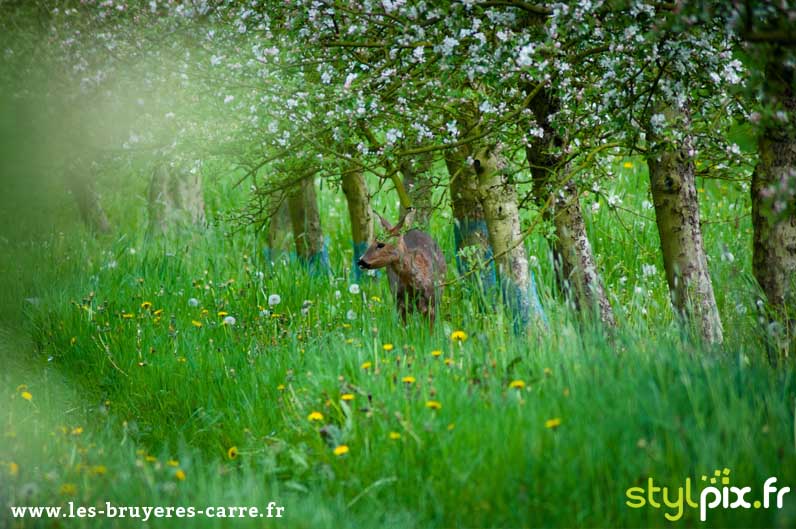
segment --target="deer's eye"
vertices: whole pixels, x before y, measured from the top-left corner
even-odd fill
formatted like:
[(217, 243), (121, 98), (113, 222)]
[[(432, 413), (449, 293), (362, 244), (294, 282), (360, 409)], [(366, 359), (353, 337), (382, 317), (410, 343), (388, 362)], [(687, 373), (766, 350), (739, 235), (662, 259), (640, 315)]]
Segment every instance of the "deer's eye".
[(379, 242), (381, 243), (377, 243), (377, 248), (380, 249), (384, 247), (385, 245), (386, 244)]

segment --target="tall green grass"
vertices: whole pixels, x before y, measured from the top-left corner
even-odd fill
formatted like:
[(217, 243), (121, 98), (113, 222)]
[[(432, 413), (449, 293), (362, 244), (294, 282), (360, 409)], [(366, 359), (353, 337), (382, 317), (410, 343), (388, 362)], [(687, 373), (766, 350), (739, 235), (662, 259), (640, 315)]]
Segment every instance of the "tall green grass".
[[(584, 198), (589, 230), (620, 324), (615, 333), (578, 318), (557, 295), (544, 240), (536, 235), (527, 242), (551, 324), (526, 336), (516, 336), (503, 309), (481, 310), (474, 290), (458, 283), (445, 292), (441, 319), (433, 333), (417, 318), (405, 328), (398, 321), (384, 278), (359, 282), (360, 293), (350, 293), (350, 251), (343, 203), (325, 188), (321, 194), (335, 271), (330, 278), (313, 277), (294, 264), (271, 266), (263, 261), (261, 235), (249, 228), (231, 235), (224, 222), (167, 240), (144, 238), (145, 206), (135, 181), (106, 199), (119, 232), (99, 241), (72, 223), (48, 232), (49, 220), (7, 238), (8, 251), (2, 256), (4, 325), (0, 395), (3, 400), (0, 494), (8, 504), (113, 503), (121, 505), (265, 505), (272, 499), (286, 506), (287, 520), (270, 522), (294, 527), (387, 526), (404, 527), (665, 526), (664, 509), (626, 507), (626, 489), (654, 480), (673, 488), (729, 467), (733, 484), (752, 486), (756, 499), (767, 476), (778, 476), (780, 486), (796, 485), (793, 365), (770, 368), (750, 271), (748, 203), (741, 184), (700, 182), (706, 244), (727, 338), (723, 347), (705, 348), (678, 326), (670, 309), (652, 210), (644, 209), (646, 170), (632, 159), (603, 192), (621, 196), (619, 208), (592, 194)], [(796, 520), (796, 496), (789, 495), (783, 509), (713, 510), (707, 526), (792, 526)], [(240, 202), (243, 191), (216, 182), (207, 191), (214, 214)], [(440, 214), (432, 225), (453, 269), (451, 220)], [(190, 526), (227, 527), (262, 526), (263, 519), (227, 521), (195, 518)], [(129, 520), (68, 520), (69, 526), (131, 527)], [(69, 203), (52, 199), (53, 218), (70, 218)], [(698, 511), (687, 509), (680, 525), (699, 525)], [(379, 211), (395, 212), (385, 194), (376, 206)], [(152, 520), (150, 527), (172, 527), (174, 520)], [(456, 329), (467, 333), (464, 342), (450, 339)], [(282, 303), (270, 308), (269, 295), (278, 293)], [(14, 526), (29, 527), (37, 523), (7, 520)], [(334, 455), (342, 444), (349, 453)]]

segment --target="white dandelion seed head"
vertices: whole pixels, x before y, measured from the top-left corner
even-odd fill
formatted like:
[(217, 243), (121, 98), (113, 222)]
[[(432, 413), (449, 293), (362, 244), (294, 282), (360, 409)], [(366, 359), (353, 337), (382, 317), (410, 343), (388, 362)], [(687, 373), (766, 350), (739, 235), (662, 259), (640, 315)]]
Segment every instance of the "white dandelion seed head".
[(268, 299), (268, 302), (269, 306), (275, 306), (280, 304), (281, 302), (281, 296), (277, 294), (271, 294)]

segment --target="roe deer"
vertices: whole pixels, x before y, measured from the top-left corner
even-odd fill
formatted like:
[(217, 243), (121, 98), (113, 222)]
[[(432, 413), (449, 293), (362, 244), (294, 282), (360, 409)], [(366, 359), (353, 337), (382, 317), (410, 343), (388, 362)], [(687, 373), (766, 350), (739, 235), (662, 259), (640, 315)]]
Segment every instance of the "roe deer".
[(412, 312), (416, 309), (423, 315), (429, 318), (431, 328), (433, 328), (438, 298), (441, 293), (441, 283), (446, 273), (446, 263), (439, 245), (425, 232), (415, 229), (410, 229), (402, 234), (402, 229), (411, 225), (414, 210), (410, 209), (395, 226), (391, 226), (384, 218), (378, 215), (381, 223), (386, 231), (387, 237), (385, 241), (375, 240), (358, 261), (358, 266), (365, 269), (387, 268), (390, 289), (394, 296), (399, 313), (405, 325), (408, 312)]

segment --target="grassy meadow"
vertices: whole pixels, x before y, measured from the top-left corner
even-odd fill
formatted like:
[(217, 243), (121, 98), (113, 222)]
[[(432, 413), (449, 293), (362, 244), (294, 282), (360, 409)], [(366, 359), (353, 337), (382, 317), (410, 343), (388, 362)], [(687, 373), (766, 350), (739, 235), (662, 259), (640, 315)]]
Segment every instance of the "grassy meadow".
[[(702, 525), (697, 509), (686, 508), (678, 523), (663, 518), (673, 508), (628, 508), (626, 490), (649, 482), (676, 488), (719, 469), (730, 468), (732, 483), (752, 486), (751, 499), (759, 499), (764, 480), (776, 475), (781, 486), (796, 485), (795, 384), (793, 363), (771, 368), (751, 270), (751, 240), (748, 191), (741, 181), (698, 181), (710, 267), (725, 328), (725, 345), (706, 349), (675, 321), (669, 302), (644, 162), (619, 158), (611, 167), (615, 177), (582, 198), (591, 238), (620, 324), (613, 334), (578, 318), (557, 292), (541, 227), (527, 242), (549, 326), (529, 338), (515, 336), (501, 308), (481, 309), (474, 290), (459, 282), (447, 288), (435, 332), (416, 319), (405, 329), (398, 319), (384, 278), (352, 280), (348, 220), (342, 193), (323, 183), (319, 194), (334, 276), (312, 277), (294, 263), (269, 265), (263, 258), (265, 236), (253, 227), (236, 230), (224, 218), (247, 199), (225, 166), (205, 165), (209, 228), (162, 238), (146, 237), (145, 178), (132, 167), (100, 177), (99, 188), (116, 231), (98, 239), (87, 232), (55, 179), (30, 177), (7, 182), (1, 221), (0, 434), (0, 527), (567, 527), (727, 526), (793, 527), (796, 523), (796, 492), (786, 496), (783, 509), (712, 510)], [(285, 506), (285, 519), (153, 519), (146, 522), (108, 518), (53, 520), (11, 519), (6, 505), (60, 505), (70, 501), (80, 505), (253, 505), (263, 509), (270, 500)], [(431, 231), (443, 247), (453, 280), (453, 226), (448, 207), (435, 215)], [(375, 209), (394, 216), (396, 197), (387, 189), (375, 197)]]

